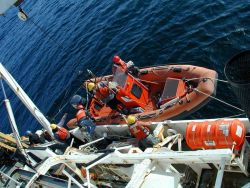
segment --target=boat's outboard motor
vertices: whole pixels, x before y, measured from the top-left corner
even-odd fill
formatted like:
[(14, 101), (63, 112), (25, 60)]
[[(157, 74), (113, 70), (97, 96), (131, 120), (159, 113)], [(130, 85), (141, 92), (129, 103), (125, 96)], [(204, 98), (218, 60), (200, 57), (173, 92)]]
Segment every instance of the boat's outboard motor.
[(250, 50), (239, 53), (239, 54), (236, 55), (231, 59), (227, 63), (224, 70), (225, 75), (232, 87), (234, 92), (236, 95), (241, 105), (241, 106), (246, 113), (249, 120), (250, 122)]

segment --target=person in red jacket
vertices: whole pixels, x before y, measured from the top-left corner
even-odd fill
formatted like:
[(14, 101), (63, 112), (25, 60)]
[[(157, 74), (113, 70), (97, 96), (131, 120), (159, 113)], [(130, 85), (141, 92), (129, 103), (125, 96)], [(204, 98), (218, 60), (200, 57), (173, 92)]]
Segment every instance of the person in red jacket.
[(118, 106), (117, 105), (121, 103), (116, 99), (115, 94), (116, 96), (116, 89), (115, 87), (111, 87), (112, 83), (111, 85), (112, 82), (102, 81), (96, 84), (92, 82), (88, 83), (87, 86), (88, 91), (92, 93), (94, 97), (95, 98), (102, 103), (106, 104), (108, 106), (112, 109), (114, 110), (118, 110)]
[(112, 60), (113, 62), (114, 63), (112, 68), (112, 72), (115, 73), (115, 72), (118, 66), (119, 67), (125, 72), (126, 70), (127, 72), (127, 65), (120, 57), (116, 55), (117, 56), (114, 56)]
[(99, 100), (103, 103), (107, 104), (108, 103), (113, 99), (115, 98), (115, 91), (110, 88), (109, 87), (109, 83), (106, 81), (101, 81), (96, 84), (92, 82), (88, 83), (87, 87), (88, 91), (92, 93), (95, 97), (95, 98)]
[(54, 135), (55, 139), (59, 141), (64, 142), (68, 141), (70, 138), (70, 134), (68, 130), (63, 127), (66, 119), (67, 117), (67, 113), (65, 113), (61, 119), (59, 123), (55, 124), (51, 124), (50, 126)]
[(70, 134), (68, 130), (62, 127), (59, 127), (59, 126), (55, 124), (51, 124), (50, 126), (54, 135), (55, 139), (62, 142), (65, 142), (70, 139)]
[(156, 138), (150, 133), (150, 129), (149, 127), (151, 124), (151, 122), (146, 122), (138, 121), (135, 116), (131, 115), (129, 115), (127, 119), (128, 127), (131, 134), (133, 136), (137, 139), (139, 147), (143, 150), (144, 150), (148, 147), (152, 147), (158, 143), (161, 142)]
[(116, 55), (117, 56), (114, 56), (112, 60), (114, 64), (113, 65), (112, 69), (112, 73), (115, 74), (118, 67), (121, 69), (119, 70), (127, 73), (129, 73), (134, 76), (137, 77), (139, 76), (140, 72), (139, 68), (135, 66), (133, 62), (131, 61), (127, 62), (127, 63), (120, 58), (120, 57)]

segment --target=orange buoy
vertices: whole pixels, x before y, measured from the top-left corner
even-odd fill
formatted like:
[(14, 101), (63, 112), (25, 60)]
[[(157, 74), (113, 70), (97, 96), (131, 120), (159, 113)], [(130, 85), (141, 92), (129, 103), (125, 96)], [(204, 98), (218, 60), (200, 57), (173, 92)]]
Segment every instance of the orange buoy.
[(243, 123), (237, 119), (234, 120), (221, 120), (213, 121), (197, 122), (193, 122), (189, 123), (186, 129), (186, 141), (188, 146), (192, 149), (213, 149), (232, 148), (234, 144), (234, 149), (239, 150), (240, 150), (244, 142), (246, 131)]

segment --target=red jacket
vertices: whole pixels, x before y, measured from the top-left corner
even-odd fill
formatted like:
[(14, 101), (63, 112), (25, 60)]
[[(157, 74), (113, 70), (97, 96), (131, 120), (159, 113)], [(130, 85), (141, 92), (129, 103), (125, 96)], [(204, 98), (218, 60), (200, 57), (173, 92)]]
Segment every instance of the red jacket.
[(68, 130), (62, 127), (59, 127), (56, 133), (59, 139), (63, 141), (65, 141), (68, 137), (69, 139), (69, 132), (67, 131)]
[(108, 97), (110, 93), (109, 88), (106, 86), (102, 86), (104, 87), (98, 87), (97, 91), (96, 89), (95, 95), (97, 99), (101, 100)]
[(149, 126), (149, 123), (138, 121), (135, 124), (129, 125), (129, 130), (132, 135), (139, 140), (146, 138), (150, 133), (150, 130), (148, 126)]
[(78, 112), (76, 114), (77, 121), (79, 121), (81, 119), (86, 117), (86, 113), (84, 109), (82, 109), (78, 110)]

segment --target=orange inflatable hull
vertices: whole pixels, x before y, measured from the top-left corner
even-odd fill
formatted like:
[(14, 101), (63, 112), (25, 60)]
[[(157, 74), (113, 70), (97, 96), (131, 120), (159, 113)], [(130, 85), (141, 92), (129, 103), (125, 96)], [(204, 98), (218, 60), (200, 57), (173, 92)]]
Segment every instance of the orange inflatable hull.
[[(204, 105), (209, 101), (211, 95), (215, 95), (217, 82), (216, 79), (218, 74), (213, 70), (196, 66), (188, 65), (167, 65), (165, 66), (150, 67), (148, 68), (140, 69), (141, 73), (137, 79), (142, 83), (143, 83), (148, 90), (148, 98), (145, 105), (143, 106), (144, 112), (133, 114), (139, 119), (143, 121), (161, 121), (169, 119), (180, 119), (191, 114), (200, 108)], [(162, 108), (159, 107), (159, 95), (163, 92), (165, 84), (167, 79), (189, 80), (189, 84), (192, 86), (193, 90), (183, 97), (175, 104), (170, 107)], [(105, 105), (100, 108), (96, 109), (95, 104), (97, 101), (93, 98), (90, 104), (89, 111), (96, 120), (96, 125), (115, 124), (125, 124), (124, 116), (112, 109)], [(99, 78), (96, 78), (95, 81), (106, 80), (112, 80), (114, 76), (111, 75)]]

